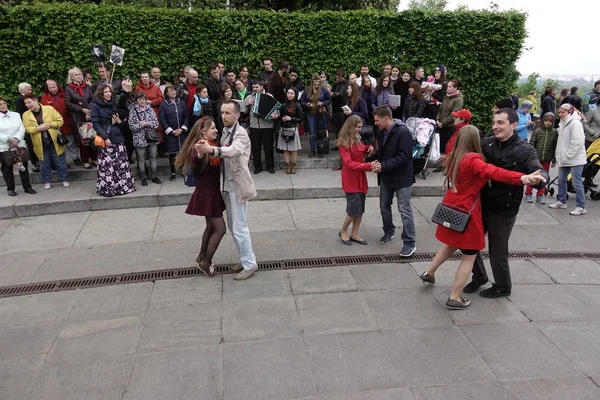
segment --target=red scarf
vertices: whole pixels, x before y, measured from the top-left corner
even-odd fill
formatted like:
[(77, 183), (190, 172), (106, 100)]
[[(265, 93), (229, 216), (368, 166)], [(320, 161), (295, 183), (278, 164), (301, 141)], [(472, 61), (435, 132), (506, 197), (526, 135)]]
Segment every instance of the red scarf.
[[(220, 166), (221, 162), (221, 159), (217, 157), (210, 157), (209, 160), (210, 165), (216, 167)], [(207, 139), (208, 144), (214, 147), (218, 147), (218, 144), (215, 142), (211, 140)]]
[(84, 95), (84, 90), (86, 86), (87, 86), (85, 82), (82, 82), (82, 83), (78, 85), (72, 82), (73, 83), (69, 83), (69, 86), (77, 93), (81, 96), (83, 97)]

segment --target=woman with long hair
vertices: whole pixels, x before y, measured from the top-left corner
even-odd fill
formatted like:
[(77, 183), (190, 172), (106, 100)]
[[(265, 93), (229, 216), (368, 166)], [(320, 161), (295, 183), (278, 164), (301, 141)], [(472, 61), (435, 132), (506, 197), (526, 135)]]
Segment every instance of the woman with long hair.
[(286, 174), (296, 174), (297, 153), (301, 148), (301, 144), (298, 131), (298, 125), (302, 123), (303, 119), (303, 109), (297, 100), (298, 94), (296, 87), (290, 87), (286, 93), (286, 102), (281, 110), (281, 132), (277, 132), (278, 135), (277, 148), (283, 151), (286, 164)]
[(354, 83), (349, 83), (347, 91), (348, 99), (347, 105), (350, 109), (343, 112), (347, 116), (356, 115), (360, 117), (365, 125), (368, 114), (367, 104), (360, 94), (360, 89), (358, 85)]
[(207, 141), (211, 146), (218, 147), (218, 133), (213, 117), (202, 117), (192, 128), (181, 150), (175, 161), (175, 166), (189, 172), (196, 177), (196, 186), (185, 212), (190, 215), (204, 216), (206, 221), (206, 227), (202, 237), (201, 248), (196, 260), (198, 266), (203, 273), (210, 277), (215, 275), (212, 259), (226, 231), (226, 227), (223, 215), (225, 204), (220, 189), (220, 169), (221, 159), (217, 157), (211, 157), (207, 154), (199, 154), (194, 147), (201, 141)]
[(361, 87), (361, 96), (365, 101), (367, 105), (368, 114), (366, 120), (366, 124), (373, 125), (373, 119), (372, 114), (376, 107), (374, 107), (376, 94), (370, 79), (363, 79)]
[(412, 117), (419, 118), (423, 117), (426, 105), (426, 102), (423, 97), (421, 90), (421, 84), (415, 81), (409, 83), (408, 94), (403, 111), (402, 119), (405, 123), (407, 119)]
[[(367, 146), (361, 142), (360, 133), (363, 123), (362, 119), (356, 115), (352, 115), (345, 122), (339, 134), (337, 143), (343, 165), (341, 174), (342, 188), (346, 195), (347, 204), (346, 209), (347, 216), (339, 233), (339, 236), (344, 244), (349, 245), (353, 242), (365, 245), (369, 244), (360, 237), (358, 232), (365, 208), (366, 195), (368, 191), (368, 183), (366, 175), (366, 171), (374, 171), (376, 168), (377, 161), (371, 163), (365, 162), (365, 155), (371, 156), (374, 151), (373, 146)], [(352, 230), (350, 235), (346, 232), (352, 223)]]
[(460, 310), (470, 308), (471, 302), (460, 295), (471, 273), (477, 252), (485, 247), (484, 229), (482, 219), (481, 203), (479, 193), (488, 180), (492, 180), (512, 185), (536, 184), (544, 180), (539, 170), (529, 175), (518, 172), (506, 170), (485, 162), (481, 152), (481, 148), (479, 130), (470, 124), (459, 131), (454, 149), (448, 156), (444, 167), (445, 181), (444, 186), (449, 188), (441, 203), (451, 208), (467, 212), (471, 215), (465, 231), (461, 233), (441, 225), (437, 226), (436, 237), (443, 245), (436, 254), (427, 271), (420, 275), (423, 281), (431, 284), (435, 283), (435, 271), (458, 249), (462, 252), (461, 262), (457, 270), (451, 293), (446, 303), (447, 308)]
[[(389, 106), (389, 96), (395, 94), (391, 83), (391, 79), (389, 74), (385, 73), (381, 75), (377, 82), (376, 92), (373, 105), (374, 109), (381, 105), (385, 105)], [(395, 106), (389, 108), (395, 109), (397, 107)]]
[(403, 112), (408, 94), (409, 85), (411, 81), (411, 76), (408, 71), (404, 71), (398, 80), (393, 84), (394, 93), (401, 96), (401, 104), (399, 108), (396, 108), (393, 113), (393, 117), (398, 119), (402, 119)]
[[(318, 130), (326, 130), (327, 120), (327, 111), (328, 107), (331, 102), (331, 93), (323, 85), (319, 74), (315, 73), (312, 77), (310, 86), (305, 89), (301, 97), (300, 102), (307, 115), (309, 141), (311, 150), (309, 157), (313, 158), (316, 154), (317, 142), (316, 134)], [(320, 153), (318, 157), (324, 157)]]
[(175, 181), (177, 173), (175, 166), (175, 159), (187, 137), (188, 131), (189, 119), (185, 102), (178, 98), (175, 87), (169, 83), (164, 86), (164, 100), (160, 105), (160, 124), (165, 133), (165, 153), (169, 155), (170, 176), (169, 181)]

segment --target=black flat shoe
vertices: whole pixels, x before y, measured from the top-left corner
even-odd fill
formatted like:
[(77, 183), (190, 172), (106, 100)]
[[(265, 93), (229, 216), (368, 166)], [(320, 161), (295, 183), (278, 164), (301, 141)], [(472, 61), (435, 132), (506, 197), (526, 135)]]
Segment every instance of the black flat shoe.
[(76, 165), (82, 165), (82, 163), (80, 159), (75, 159), (74, 161), (73, 159), (73, 163)]
[(37, 191), (33, 190), (35, 189), (30, 188), (28, 189), (26, 189), (25, 192), (29, 194), (37, 194)]
[(362, 245), (369, 245), (367, 244), (369, 243), (364, 240), (359, 240), (355, 239), (350, 236), (350, 241), (358, 243)]
[(162, 184), (162, 182), (159, 178), (155, 176), (156, 177), (152, 177), (151, 181), (156, 184)]
[(142, 179), (141, 182), (142, 180), (142, 186), (148, 186), (148, 183), (146, 179)]
[(275, 170), (272, 168), (268, 168), (267, 171), (271, 174), (275, 174)]
[(17, 196), (17, 193), (13, 190), (9, 190), (8, 193), (9, 196)]
[(169, 180), (171, 181), (175, 181), (176, 179), (176, 174), (172, 173), (174, 174), (170, 174), (170, 176)]
[(84, 164), (83, 168), (85, 169), (89, 169), (87, 170), (93, 169), (93, 166), (91, 164), (88, 164), (88, 166), (86, 166)]
[(344, 240), (341, 235), (341, 231), (339, 231), (338, 235), (343, 243), (346, 245), (352, 245), (352, 244), (351, 240)]
[(262, 172), (262, 169), (255, 169), (253, 173), (256, 175), (257, 174), (258, 174)]

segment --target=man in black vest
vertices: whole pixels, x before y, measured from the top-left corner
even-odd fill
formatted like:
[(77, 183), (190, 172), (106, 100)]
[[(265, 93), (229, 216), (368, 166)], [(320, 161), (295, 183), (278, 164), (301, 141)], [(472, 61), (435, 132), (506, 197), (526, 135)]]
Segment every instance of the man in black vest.
[[(479, 295), (489, 298), (507, 297), (511, 295), (512, 285), (508, 260), (509, 251), (508, 246), (509, 239), (523, 198), (523, 186), (517, 186), (491, 181), (481, 191), (482, 216), (485, 230), (488, 234), (490, 261), (495, 281), (490, 288), (481, 291)], [(549, 178), (548, 174), (543, 168), (537, 157), (536, 151), (528, 142), (521, 140), (515, 132), (519, 120), (517, 112), (511, 108), (501, 108), (494, 113), (493, 128), (494, 136), (484, 138), (482, 142), (482, 152), (486, 162), (508, 170), (521, 172), (527, 174), (540, 170), (547, 183)], [(473, 271), (473, 277), (471, 282), (462, 290), (466, 293), (474, 293), (481, 286), (487, 283), (488, 279), (483, 260), (478, 252)], [(537, 186), (541, 188), (543, 184)]]

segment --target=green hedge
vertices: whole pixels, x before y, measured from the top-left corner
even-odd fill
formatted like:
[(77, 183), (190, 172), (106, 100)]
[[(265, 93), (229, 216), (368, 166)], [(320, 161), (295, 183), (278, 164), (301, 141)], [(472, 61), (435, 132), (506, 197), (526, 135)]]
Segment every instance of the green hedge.
[(462, 79), (464, 86), (465, 104), (474, 114), (476, 123), (488, 123), (492, 104), (501, 97), (508, 95), (513, 88), (518, 75), (513, 65), (520, 55), (525, 36), (525, 15), (517, 12), (498, 13), (483, 11), (432, 12), (408, 11), (399, 13), (364, 10), (344, 12), (292, 13), (257, 11), (150, 9), (120, 6), (79, 5), (63, 3), (31, 6), (0, 7), (0, 94), (13, 100), (18, 82), (27, 81), (38, 89), (49, 76), (64, 82), (68, 68), (93, 69), (89, 46), (101, 42), (108, 50), (113, 43), (126, 49), (125, 63), (116, 73), (117, 77), (134, 76), (159, 64), (165, 77), (173, 77), (185, 64), (193, 64), (203, 74), (209, 62), (217, 59), (232, 67), (248, 65), (253, 76), (260, 71), (263, 55), (269, 55), (276, 60), (287, 60), (300, 69), (302, 78), (307, 80), (312, 72), (323, 70), (332, 78), (337, 67), (358, 72), (364, 62), (379, 70), (389, 61), (407, 67), (422, 65), (428, 72), (441, 62), (448, 68), (450, 77)]

